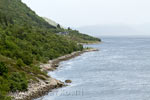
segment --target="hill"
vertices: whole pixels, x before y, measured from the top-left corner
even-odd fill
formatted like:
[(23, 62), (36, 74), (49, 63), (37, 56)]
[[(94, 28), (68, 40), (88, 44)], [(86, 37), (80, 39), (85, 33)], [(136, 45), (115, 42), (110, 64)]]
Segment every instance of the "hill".
[[(57, 28), (60, 32), (60, 34), (61, 32), (63, 36), (65, 34), (67, 38), (74, 41), (78, 43), (90, 43), (101, 42), (101, 39), (90, 36), (89, 35), (80, 33), (78, 30), (73, 30), (68, 27), (68, 29), (66, 29), (62, 26), (54, 21), (48, 18), (45, 18), (44, 16), (45, 21), (46, 21), (51, 25)], [(60, 25), (60, 28), (58, 28), (58, 25)]]
[(25, 5), (27, 4), (22, 3), (21, 0), (0, 0), (0, 10), (1, 14), (7, 15), (8, 18), (12, 18), (10, 19), (13, 20), (14, 24), (17, 24), (22, 25), (27, 24), (33, 26), (46, 27), (50, 28), (54, 27), (49, 24), (42, 18), (36, 15), (36, 13), (30, 9), (30, 8)]
[[(59, 27), (55, 27), (51, 25), (42, 18), (40, 17), (33, 11), (23, 3), (19, 0), (0, 0), (0, 100), (8, 100), (12, 99), (6, 96), (9, 92), (22, 91), (26, 91), (29, 83), (32, 81), (39, 81), (36, 79), (40, 79), (42, 80), (46, 79), (43, 77), (48, 77), (46, 72), (41, 72), (41, 71), (38, 65), (41, 63), (45, 63), (49, 60), (68, 54), (75, 51), (81, 51), (83, 50), (83, 46), (77, 43), (81, 41), (73, 41), (67, 34), (67, 36), (55, 34), (66, 30), (64, 30)], [(81, 39), (86, 41), (88, 39), (86, 38), (80, 37)], [(93, 38), (93, 37), (88, 36), (88, 37)]]

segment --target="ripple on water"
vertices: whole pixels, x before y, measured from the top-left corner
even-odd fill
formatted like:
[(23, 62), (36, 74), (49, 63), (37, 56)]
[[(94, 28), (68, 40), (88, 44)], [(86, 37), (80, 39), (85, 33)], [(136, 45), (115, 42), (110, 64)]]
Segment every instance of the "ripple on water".
[[(62, 62), (60, 63), (60, 67), (55, 71), (49, 74), (61, 80), (70, 79), (73, 81), (68, 87), (62, 88), (65, 91), (69, 91), (71, 92), (76, 90), (81, 91), (82, 88), (84, 95), (70, 96), (52, 96), (48, 95), (42, 98), (44, 99), (41, 100), (149, 100), (150, 96), (150, 63), (150, 45), (149, 47), (150, 39), (148, 38), (128, 38), (118, 37), (115, 37), (111, 38), (104, 38), (102, 44), (90, 45), (92, 47), (100, 49), (101, 50), (97, 52), (93, 52), (85, 53), (80, 56), (67, 61)], [(56, 90), (62, 92), (60, 88)], [(54, 90), (53, 93), (55, 92)]]

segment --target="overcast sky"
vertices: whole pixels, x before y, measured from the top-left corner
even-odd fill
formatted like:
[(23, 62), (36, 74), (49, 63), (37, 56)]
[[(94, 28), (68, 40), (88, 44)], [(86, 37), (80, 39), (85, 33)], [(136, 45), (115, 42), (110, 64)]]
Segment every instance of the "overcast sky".
[(61, 24), (65, 26), (76, 27), (91, 25), (106, 24), (114, 24), (118, 23), (127, 24), (141, 24), (150, 23), (150, 0), (23, 0), (29, 7), (35, 11), (38, 15), (47, 17), (52, 19)]

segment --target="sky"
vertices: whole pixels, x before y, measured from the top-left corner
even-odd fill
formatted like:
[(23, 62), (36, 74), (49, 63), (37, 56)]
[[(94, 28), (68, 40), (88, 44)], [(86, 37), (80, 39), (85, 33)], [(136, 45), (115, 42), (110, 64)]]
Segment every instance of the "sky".
[[(94, 33), (104, 35), (108, 34), (117, 35), (119, 33), (123, 35), (148, 35), (150, 36), (150, 8), (150, 0), (21, 0), (25, 3), (40, 16), (49, 18), (60, 24), (65, 27), (70, 27), (74, 29), (77, 29), (84, 33), (90, 33), (88, 34)], [(97, 27), (96, 29), (92, 28), (96, 26)], [(88, 27), (92, 29), (87, 30)], [(118, 26), (118, 27), (114, 27), (114, 26)], [(121, 26), (123, 26), (124, 27), (119, 27)], [(128, 33), (123, 33), (126, 32)]]
[(56, 21), (65, 26), (76, 27), (84, 26), (89, 25), (111, 24), (121, 23), (126, 24), (141, 24), (150, 23), (150, 5), (150, 0), (21, 0), (25, 3), (33, 10), (39, 15), (42, 16), (47, 17), (51, 19)]

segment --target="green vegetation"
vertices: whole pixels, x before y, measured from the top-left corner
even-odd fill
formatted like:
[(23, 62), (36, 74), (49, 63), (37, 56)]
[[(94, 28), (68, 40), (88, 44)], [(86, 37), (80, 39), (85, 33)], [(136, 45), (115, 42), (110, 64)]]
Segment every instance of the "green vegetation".
[(10, 83), (11, 92), (12, 91), (18, 91), (16, 90), (22, 91), (26, 91), (28, 86), (27, 85), (28, 83), (26, 78), (25, 73), (15, 73), (17, 72), (13, 73), (12, 74), (9, 79), (11, 80)]
[[(0, 100), (9, 100), (12, 98), (5, 96), (9, 91), (13, 91), (11, 92), (15, 91), (20, 90), (18, 91), (23, 91), (27, 90), (27, 86), (28, 84), (25, 73), (23, 72), (9, 72), (8, 69), (9, 69), (7, 65), (3, 62), (0, 62), (0, 73), (1, 71), (0, 78)], [(11, 63), (10, 61), (9, 63)]]
[(0, 100), (10, 100), (10, 97), (5, 96), (7, 95), (7, 91), (8, 93), (10, 89), (9, 86), (10, 88), (9, 84), (8, 80), (7, 80), (0, 76)]
[(90, 35), (83, 34), (76, 30), (71, 30), (69, 27), (68, 29), (69, 37), (70, 39), (80, 43), (94, 43), (101, 42), (101, 39), (89, 36)]
[(60, 24), (58, 24), (56, 33), (60, 33), (59, 32), (65, 37), (71, 41), (73, 41), (77, 43), (86, 43), (84, 44), (89, 43), (96, 43), (101, 42), (101, 39), (90, 36), (86, 34), (83, 34), (76, 30), (72, 30), (71, 28), (65, 29), (62, 28), (58, 25)]
[(64, 29), (64, 28), (55, 22), (47, 18), (44, 18), (45, 20), (53, 26), (56, 26), (57, 30), (57, 31), (54, 32), (58, 33), (59, 33), (59, 32), (63, 34), (61, 35), (65, 35), (62, 33), (66, 33), (65, 36), (69, 39), (74, 41), (78, 43), (86, 43), (84, 44), (89, 43), (96, 43), (101, 42), (101, 39), (90, 36), (86, 34), (83, 34), (76, 30), (72, 30), (69, 26), (68, 29)]
[[(26, 23), (28, 25), (36, 26), (46, 28), (52, 28), (54, 27), (50, 25), (45, 21), (44, 20), (44, 19), (36, 15), (36, 13), (29, 8), (23, 3), (22, 4), (21, 0), (0, 0), (0, 12), (6, 15), (10, 18), (13, 19), (13, 22), (10, 23), (14, 23), (20, 25), (24, 25)], [(7, 21), (10, 19), (4, 19), (5, 21), (8, 20)]]
[(8, 73), (8, 69), (4, 63), (2, 62), (0, 62), (0, 75), (2, 75), (6, 73)]
[[(11, 90), (12, 92), (19, 91), (26, 91), (28, 86), (29, 80), (36, 81), (38, 81), (37, 78), (42, 79), (44, 78), (40, 76), (43, 76), (48, 77), (46, 73), (45, 72), (41, 72), (39, 67), (35, 65), (37, 65), (41, 62), (45, 63), (49, 60), (68, 54), (75, 51), (83, 50), (83, 46), (82, 45), (78, 45), (79, 42), (86, 43), (84, 42), (95, 41), (99, 41), (99, 39), (91, 37), (87, 35), (80, 34), (78, 31), (74, 31), (70, 29), (68, 30), (61, 29), (60, 24), (56, 27), (55, 27), (49, 24), (42, 18), (38, 16), (29, 8), (19, 0), (0, 0), (0, 100), (10, 100), (11, 98), (6, 96)], [(65, 36), (63, 35), (57, 35), (56, 33), (62, 32), (65, 31), (69, 32), (69, 34)]]

